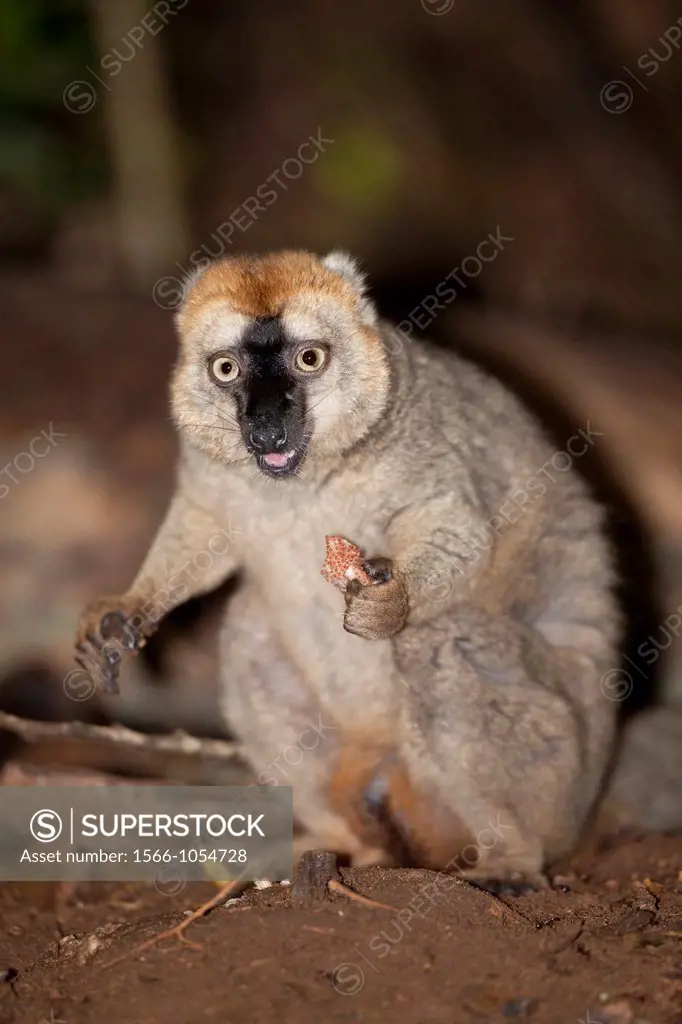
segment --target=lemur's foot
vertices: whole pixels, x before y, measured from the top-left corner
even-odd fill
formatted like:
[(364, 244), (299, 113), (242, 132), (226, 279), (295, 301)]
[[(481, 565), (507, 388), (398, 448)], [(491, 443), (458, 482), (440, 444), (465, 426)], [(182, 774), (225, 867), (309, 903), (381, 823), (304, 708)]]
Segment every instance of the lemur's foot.
[(125, 651), (138, 652), (144, 645), (147, 637), (153, 630), (153, 626), (141, 613), (137, 604), (133, 607), (124, 596), (99, 599), (86, 607), (80, 618), (77, 633), (75, 660), (105, 692), (118, 693), (118, 676), (122, 656)]

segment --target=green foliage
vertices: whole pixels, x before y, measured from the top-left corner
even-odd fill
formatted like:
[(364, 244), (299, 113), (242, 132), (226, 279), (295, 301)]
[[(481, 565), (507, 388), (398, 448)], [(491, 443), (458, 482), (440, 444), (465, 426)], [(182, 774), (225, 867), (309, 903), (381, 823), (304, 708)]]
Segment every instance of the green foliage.
[(71, 201), (90, 194), (101, 186), (104, 170), (99, 120), (97, 110), (82, 117), (69, 112), (63, 101), (64, 89), (72, 80), (89, 77), (85, 67), (92, 59), (86, 4), (81, 0), (3, 0), (0, 7), (0, 183), (39, 216), (51, 216)]
[(317, 187), (336, 204), (363, 215), (370, 211), (378, 213), (385, 207), (390, 206), (401, 183), (402, 174), (401, 155), (391, 139), (377, 128), (368, 128), (350, 125), (337, 131), (335, 143), (315, 166), (314, 171)]

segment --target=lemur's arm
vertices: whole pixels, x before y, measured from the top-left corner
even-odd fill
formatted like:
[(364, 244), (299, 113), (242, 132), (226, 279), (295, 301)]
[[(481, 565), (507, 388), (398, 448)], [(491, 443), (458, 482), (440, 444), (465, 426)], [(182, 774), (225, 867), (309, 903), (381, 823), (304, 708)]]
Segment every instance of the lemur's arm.
[(165, 518), (135, 579), (128, 592), (147, 610), (149, 621), (156, 623), (166, 614), (189, 599), (213, 590), (239, 567), (238, 551), (231, 530), (220, 524), (209, 510), (197, 504), (182, 491), (173, 497)]
[[(436, 617), (471, 595), (472, 583), (489, 563), (494, 546), (491, 541), (490, 551), (477, 550), (456, 527), (450, 495), (410, 505), (394, 518), (386, 534), (387, 558), (371, 559), (363, 565), (379, 583), (368, 587), (351, 580), (346, 589), (346, 612), (344, 624), (346, 630), (369, 639), (381, 639), (393, 636), (408, 622), (421, 623)], [(478, 517), (473, 513), (466, 532), (470, 532)]]
[(162, 618), (185, 601), (213, 590), (239, 568), (239, 551), (228, 526), (217, 521), (209, 509), (195, 502), (181, 473), (179, 486), (140, 570), (130, 587), (123, 595), (101, 598), (88, 606), (81, 615), (77, 633), (77, 660), (89, 674), (98, 674), (105, 689), (115, 690), (122, 649), (133, 651), (139, 650), (156, 629)]

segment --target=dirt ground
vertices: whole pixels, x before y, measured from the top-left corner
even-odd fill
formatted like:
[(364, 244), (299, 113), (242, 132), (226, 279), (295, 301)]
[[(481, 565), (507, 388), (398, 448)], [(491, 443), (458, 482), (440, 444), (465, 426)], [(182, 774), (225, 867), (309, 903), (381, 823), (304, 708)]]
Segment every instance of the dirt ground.
[[(5, 979), (0, 996), (0, 1023), (90, 1024), (195, 1024), (199, 1021), (305, 1024), (309, 1022), (421, 1024), (533, 1019), (538, 1024), (678, 1024), (682, 1019), (682, 836), (624, 838), (597, 855), (575, 861), (554, 892), (516, 897), (490, 895), (458, 880), (423, 870), (344, 870), (343, 879), (357, 891), (395, 907), (395, 911), (366, 907), (333, 893), (326, 903), (302, 909), (292, 906), (288, 886), (248, 891), (233, 905), (217, 908), (185, 933), (200, 949), (171, 941), (141, 953), (132, 952), (139, 943), (171, 925), (214, 892), (210, 887), (195, 883), (174, 896), (164, 896), (151, 886), (98, 884), (76, 892), (61, 913), (61, 938), (55, 911), (37, 907), (37, 891), (4, 887), (0, 894), (3, 918), (0, 957)], [(125, 951), (130, 957), (107, 967)]]

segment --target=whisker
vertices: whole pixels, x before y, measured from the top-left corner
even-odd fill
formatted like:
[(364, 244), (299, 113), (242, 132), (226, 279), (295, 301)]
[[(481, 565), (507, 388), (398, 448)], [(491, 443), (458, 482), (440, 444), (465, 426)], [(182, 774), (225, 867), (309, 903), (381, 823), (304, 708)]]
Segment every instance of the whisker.
[(229, 427), (217, 424), (198, 423), (188, 422), (182, 424), (183, 427), (193, 427), (202, 430), (219, 430), (225, 433), (237, 433), (239, 432)]
[(222, 408), (205, 396), (193, 391), (189, 392), (195, 397), (209, 405), (217, 411), (220, 418), (238, 427), (235, 417), (226, 410)]
[(327, 398), (337, 390), (340, 388), (338, 384), (333, 387), (327, 392), (316, 402), (309, 408), (309, 412), (313, 411), (318, 406)]

